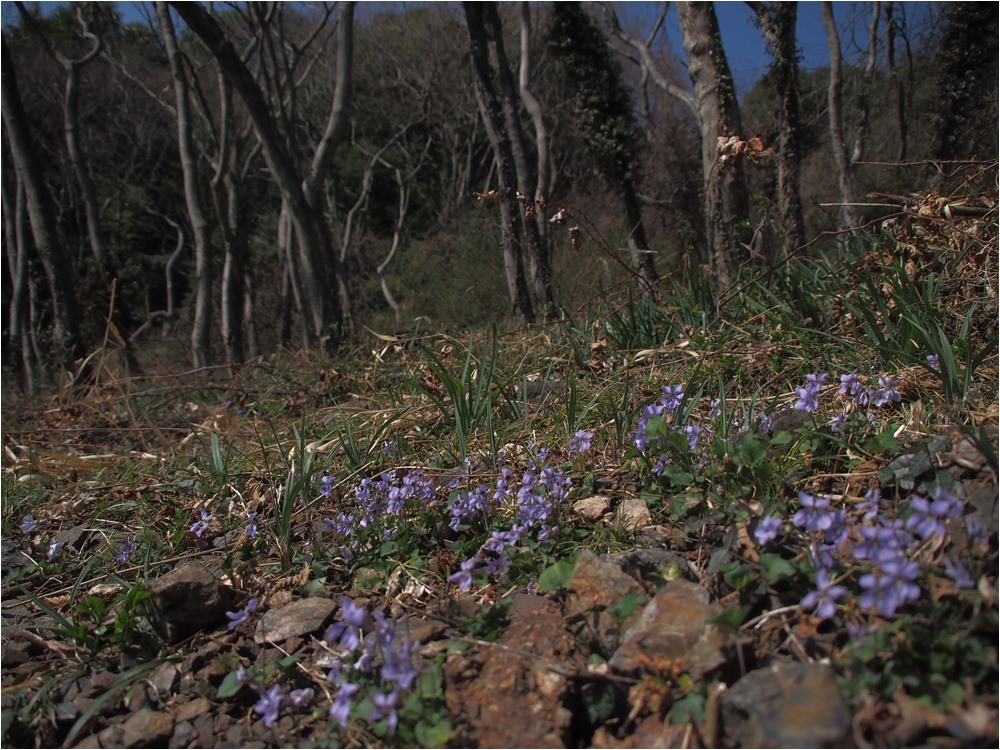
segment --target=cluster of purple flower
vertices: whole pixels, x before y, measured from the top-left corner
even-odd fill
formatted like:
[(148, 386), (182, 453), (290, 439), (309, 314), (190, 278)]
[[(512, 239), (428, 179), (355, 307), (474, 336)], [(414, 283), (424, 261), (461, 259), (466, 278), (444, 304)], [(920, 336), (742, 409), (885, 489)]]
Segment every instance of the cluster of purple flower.
[[(464, 491), (460, 489), (467, 474), (461, 473), (452, 480), (453, 499), (449, 509), (451, 516), (450, 526), (457, 531), (471, 518), (480, 515), (485, 518), (498, 507), (511, 509), (514, 521), (512, 527), (506, 531), (491, 531), (491, 537), (472, 558), (463, 562), (458, 571), (449, 577), (450, 581), (458, 585), (461, 591), (467, 591), (471, 585), (473, 576), (480, 568), (493, 578), (501, 577), (511, 564), (505, 553), (507, 547), (515, 546), (524, 535), (534, 531), (538, 540), (546, 540), (553, 532), (552, 520), (557, 509), (567, 497), (572, 484), (571, 478), (563, 471), (544, 465), (552, 453), (548, 449), (529, 446), (530, 454), (526, 469), (519, 475), (509, 467), (504, 467), (494, 486), (482, 483)], [(576, 445), (571, 444), (569, 454), (587, 450), (592, 434), (578, 432)]]
[[(839, 376), (840, 385), (838, 394), (849, 402), (847, 408), (831, 418), (830, 424), (832, 432), (840, 432), (850, 412), (859, 409), (878, 408), (900, 403), (901, 395), (898, 390), (900, 378), (882, 376), (878, 377), (876, 385), (866, 385), (856, 373), (847, 373)], [(797, 399), (793, 407), (812, 413), (818, 409), (820, 396), (828, 374), (821, 372), (806, 375), (806, 386), (795, 388)], [(870, 412), (868, 416), (869, 422), (874, 421), (874, 416)]]
[(263, 722), (266, 727), (272, 726), (278, 718), (281, 709), (286, 703), (297, 709), (302, 709), (310, 704), (315, 694), (313, 688), (303, 688), (291, 690), (280, 684), (274, 684), (266, 689), (254, 681), (245, 667), (239, 666), (237, 673), (237, 679), (241, 682), (248, 684), (259, 694), (259, 698), (253, 709), (255, 713), (260, 714)]
[[(398, 723), (397, 708), (400, 700), (412, 686), (420, 671), (414, 662), (414, 653), (419, 643), (401, 634), (398, 629), (401, 621), (389, 622), (380, 611), (370, 616), (365, 608), (345, 597), (341, 606), (342, 619), (329, 627), (324, 637), (328, 643), (339, 645), (341, 653), (330, 669), (328, 679), (337, 689), (328, 714), (343, 727), (347, 725), (352, 708), (364, 682), (379, 686), (369, 696), (376, 709), (367, 719), (371, 725), (384, 718), (390, 734), (394, 736)], [(363, 628), (370, 623), (375, 624), (370, 632), (362, 637)]]
[[(918, 599), (922, 592), (917, 582), (921, 567), (912, 557), (923, 541), (947, 533), (946, 522), (958, 520), (963, 514), (963, 502), (942, 487), (935, 487), (932, 501), (918, 495), (912, 495), (904, 519), (888, 519), (881, 514), (879, 488), (871, 488), (858, 508), (864, 513), (859, 520), (849, 516), (845, 510), (831, 508), (829, 498), (799, 492), (799, 509), (791, 519), (793, 525), (812, 535), (810, 551), (816, 570), (816, 589), (807, 594), (800, 604), (821, 619), (831, 618), (836, 610), (836, 601), (847, 594), (847, 588), (836, 583), (832, 571), (836, 563), (836, 554), (846, 540), (853, 540), (853, 561), (869, 568), (857, 581), (862, 591), (857, 600), (863, 609), (877, 611), (882, 617), (891, 618), (906, 602)], [(756, 541), (763, 546), (777, 537), (781, 527), (781, 521), (772, 515), (761, 520), (755, 532)], [(945, 571), (959, 588), (972, 586), (971, 578), (961, 562), (954, 558), (945, 560)], [(980, 525), (974, 515), (968, 515), (967, 527), (976, 541), (986, 541)]]
[[(683, 402), (684, 394), (684, 389), (682, 385), (673, 386), (665, 385), (662, 389), (662, 396), (655, 402), (644, 406), (632, 438), (635, 446), (640, 453), (646, 453), (650, 438), (647, 433), (647, 427), (650, 420), (656, 417), (664, 417), (674, 414)], [(658, 436), (651, 439), (657, 443), (666, 443), (666, 437)]]
[[(336, 520), (324, 519), (324, 524), (333, 531), (338, 539), (345, 540), (355, 537), (355, 532), (370, 529), (380, 529), (384, 538), (390, 538), (395, 530), (384, 522), (389, 517), (401, 518), (407, 506), (414, 503), (428, 504), (437, 497), (432, 480), (424, 475), (420, 468), (410, 469), (389, 469), (373, 478), (363, 478), (353, 489), (356, 508), (352, 513), (340, 513)], [(329, 493), (333, 483), (333, 477), (323, 476), (320, 481), (323, 491), (321, 495)], [(352, 544), (340, 544), (340, 552), (348, 558), (352, 555)]]

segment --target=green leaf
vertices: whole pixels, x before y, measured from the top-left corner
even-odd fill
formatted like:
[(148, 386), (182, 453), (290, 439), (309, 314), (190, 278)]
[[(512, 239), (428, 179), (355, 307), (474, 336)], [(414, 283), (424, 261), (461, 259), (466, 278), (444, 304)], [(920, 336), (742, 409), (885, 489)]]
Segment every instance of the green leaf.
[(754, 434), (748, 434), (740, 443), (738, 447), (738, 456), (740, 464), (751, 467), (756, 466), (767, 457), (767, 451), (763, 441), (760, 437)]
[(893, 434), (896, 429), (891, 425), (888, 429), (868, 439), (863, 445), (864, 449), (871, 453), (885, 453), (890, 452), (898, 448), (898, 442)]
[(645, 596), (635, 593), (628, 593), (613, 606), (609, 611), (615, 618), (619, 625), (623, 625), (636, 607), (644, 604), (647, 600)]
[(782, 580), (793, 577), (796, 573), (796, 568), (791, 562), (776, 554), (769, 553), (765, 553), (761, 555), (759, 562), (761, 575), (768, 584), (774, 584)]
[(706, 701), (703, 695), (692, 693), (677, 701), (672, 706), (670, 715), (671, 719), (671, 723), (675, 725), (693, 723), (700, 723), (705, 721), (706, 711)]
[(728, 608), (718, 614), (710, 616), (705, 622), (734, 630), (736, 630), (741, 627), (752, 608), (750, 604)]
[(575, 566), (575, 561), (562, 560), (551, 565), (544, 570), (539, 576), (537, 583), (539, 590), (553, 592), (566, 588), (572, 576)]
[(245, 684), (238, 679), (237, 672), (231, 672), (225, 676), (217, 691), (217, 699), (224, 699), (229, 698), (240, 692)]
[(773, 446), (782, 446), (789, 445), (797, 439), (797, 436), (787, 431), (779, 430), (771, 437), (770, 444)]
[(422, 747), (429, 748), (442, 747), (448, 743), (454, 732), (450, 719), (447, 715), (437, 714), (432, 719), (429, 717), (421, 719), (417, 722), (414, 729), (416, 738)]

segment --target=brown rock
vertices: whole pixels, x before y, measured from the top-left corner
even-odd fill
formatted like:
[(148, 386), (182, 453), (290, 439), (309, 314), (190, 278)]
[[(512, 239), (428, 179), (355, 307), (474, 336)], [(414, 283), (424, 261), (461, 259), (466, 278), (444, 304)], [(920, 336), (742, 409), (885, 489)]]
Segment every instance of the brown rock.
[(622, 626), (609, 610), (628, 594), (645, 596), (644, 588), (637, 581), (622, 571), (618, 565), (604, 557), (598, 557), (586, 549), (579, 557), (567, 589), (566, 614), (567, 620), (573, 624), (575, 633), (583, 640), (596, 641), (604, 655), (610, 655), (618, 648)]
[(149, 586), (150, 598), (144, 606), (152, 624), (168, 644), (177, 642), (203, 629), (212, 628), (224, 619), (224, 613), (232, 607), (232, 600), (229, 590), (210, 573), (197, 565), (191, 564), (176, 569), (152, 581)]
[(131, 715), (122, 726), (123, 734), (122, 742), (125, 747), (164, 747), (172, 735), (174, 727), (174, 720), (172, 716), (166, 713), (158, 712), (144, 707)]
[(179, 707), (175, 714), (175, 720), (178, 722), (190, 722), (202, 715), (208, 713), (212, 708), (212, 704), (207, 698), (199, 697), (184, 704)]
[(259, 644), (270, 642), (278, 643), (295, 636), (300, 636), (320, 630), (338, 606), (331, 600), (318, 597), (310, 597), (299, 600), (279, 609), (272, 609), (265, 613), (259, 622), (253, 639)]
[(603, 495), (595, 495), (575, 501), (572, 507), (575, 514), (583, 518), (594, 521), (600, 519), (610, 508), (610, 502), (609, 498)]
[(720, 668), (728, 661), (733, 640), (727, 632), (705, 621), (720, 610), (711, 604), (708, 592), (696, 584), (682, 579), (670, 582), (647, 604), (638, 620), (626, 630), (621, 639), (622, 643), (608, 663), (614, 671), (624, 674), (636, 675), (648, 669), (651, 664), (668, 664), (697, 681)]
[(610, 525), (616, 529), (622, 529), (633, 532), (652, 523), (652, 518), (648, 507), (643, 500), (636, 498), (624, 498), (619, 504)]
[(776, 663), (770, 667), (752, 671), (734, 684), (720, 699), (722, 726), (727, 745), (733, 747), (764, 748), (844, 747), (851, 737), (851, 714), (838, 685), (829, 669), (818, 664)]
[(551, 748), (565, 747), (571, 740), (570, 728), (572, 713), (567, 706), (571, 699), (572, 687), (564, 674), (564, 668), (575, 669), (574, 638), (563, 628), (563, 619), (558, 605), (547, 599), (520, 594), (516, 596), (511, 612), (512, 622), (498, 642), (467, 655), (458, 655), (445, 665), (446, 699), (463, 744), (482, 747), (522, 747)]

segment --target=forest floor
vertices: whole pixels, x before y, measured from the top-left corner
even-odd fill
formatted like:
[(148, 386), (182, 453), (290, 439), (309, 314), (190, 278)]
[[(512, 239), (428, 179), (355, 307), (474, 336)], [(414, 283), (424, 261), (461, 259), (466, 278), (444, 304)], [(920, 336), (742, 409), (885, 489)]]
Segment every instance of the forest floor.
[(111, 351), (95, 353), (95, 377), (38, 401), (3, 397), (2, 733), (9, 747), (509, 747), (996, 746), (998, 738), (997, 456), (998, 430), (996, 195), (915, 198), (837, 261), (816, 258), (742, 280), (719, 304), (696, 273), (666, 280), (660, 300), (617, 291), (557, 323), (514, 330), (382, 339), (329, 362), (298, 351), (242, 366), (175, 373), (159, 362), (142, 376), (123, 377), (104, 365)]

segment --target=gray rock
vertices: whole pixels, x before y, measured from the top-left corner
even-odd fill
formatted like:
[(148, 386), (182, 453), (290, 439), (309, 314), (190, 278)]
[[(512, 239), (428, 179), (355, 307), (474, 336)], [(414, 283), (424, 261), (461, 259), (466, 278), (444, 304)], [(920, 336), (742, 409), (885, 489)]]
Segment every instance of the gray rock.
[(652, 523), (651, 513), (645, 501), (637, 498), (623, 498), (619, 504), (609, 524), (614, 528), (633, 532)]
[(767, 668), (752, 671), (735, 683), (720, 699), (722, 727), (726, 743), (729, 747), (765, 748), (845, 747), (850, 739), (851, 727), (851, 714), (838, 685), (829, 669), (818, 664), (776, 663)]
[(635, 676), (646, 670), (649, 664), (670, 664), (680, 672), (689, 674), (695, 682), (722, 668), (735, 653), (733, 639), (729, 632), (707, 622), (708, 618), (718, 613), (721, 608), (711, 604), (708, 592), (698, 585), (681, 578), (668, 583), (646, 606), (637, 621), (624, 632), (621, 639), (621, 645), (609, 661), (610, 668), (619, 673)]
[(174, 643), (204, 629), (210, 629), (224, 619), (225, 611), (232, 609), (232, 598), (229, 590), (224, 586), (208, 571), (196, 565), (191, 564), (176, 569), (152, 581), (149, 586), (150, 598), (144, 605), (150, 621), (166, 642)]
[(577, 500), (573, 505), (573, 512), (577, 515), (588, 520), (598, 520), (610, 509), (610, 502), (609, 498), (603, 495), (593, 495), (588, 497)]
[(122, 726), (123, 734), (123, 746), (128, 747), (164, 747), (173, 733), (174, 727), (174, 718), (169, 714), (155, 711), (144, 707), (130, 716)]
[(338, 606), (331, 600), (318, 597), (311, 597), (293, 602), (284, 607), (266, 612), (258, 623), (254, 639), (259, 644), (270, 642), (282, 642), (291, 637), (309, 634), (320, 630)]

